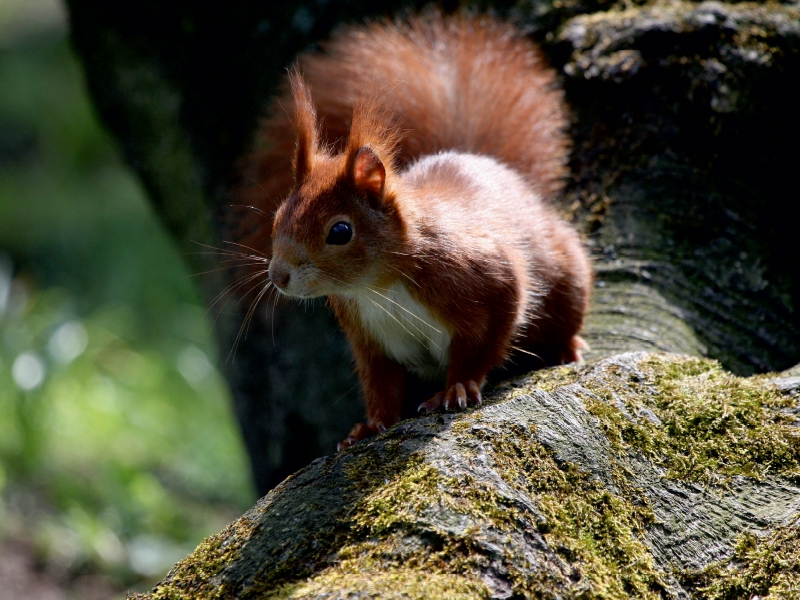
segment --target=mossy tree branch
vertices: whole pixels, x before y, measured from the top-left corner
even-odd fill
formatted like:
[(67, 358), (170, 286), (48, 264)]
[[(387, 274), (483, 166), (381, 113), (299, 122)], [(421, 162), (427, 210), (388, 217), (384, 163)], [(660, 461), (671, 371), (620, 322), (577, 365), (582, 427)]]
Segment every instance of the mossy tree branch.
[(184, 598), (626, 598), (747, 598), (756, 595), (781, 597), (800, 586), (800, 413), (794, 392), (779, 391), (767, 377), (739, 379), (709, 361), (640, 353), (619, 355), (590, 366), (551, 369), (505, 384), (484, 408), (465, 414), (438, 415), (407, 421), (372, 441), (315, 462), (277, 487), (239, 520), (205, 542), (141, 600)]

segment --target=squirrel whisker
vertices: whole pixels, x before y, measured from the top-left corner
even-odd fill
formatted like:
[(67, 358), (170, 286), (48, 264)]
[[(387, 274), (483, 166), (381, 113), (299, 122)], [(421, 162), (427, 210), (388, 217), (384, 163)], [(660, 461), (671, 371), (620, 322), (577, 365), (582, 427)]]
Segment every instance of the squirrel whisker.
[(254, 280), (264, 276), (265, 274), (269, 274), (267, 270), (263, 270), (243, 276), (232, 283), (225, 288), (212, 299), (207, 312), (211, 310), (219, 301), (227, 295), (228, 299), (218, 312), (218, 316), (224, 309), (232, 294)]
[(222, 243), (238, 246), (246, 249), (256, 253), (257, 254), (267, 259), (266, 254), (265, 254), (251, 247), (244, 244), (239, 243), (230, 241), (225, 241)]
[(258, 304), (265, 293), (274, 285), (269, 280), (252, 302), (236, 336), (233, 346), (226, 360), (231, 360), (231, 362), (235, 362), (235, 355), (244, 331), (244, 339), (246, 339), (249, 331), (249, 327)]
[[(438, 333), (442, 333), (443, 332), (432, 325), (400, 304), (386, 296), (380, 293), (375, 289), (371, 287), (366, 288), (375, 293), (393, 304), (403, 311), (417, 319)], [(420, 330), (421, 334), (423, 332)], [(386, 290), (387, 292), (390, 290)]]

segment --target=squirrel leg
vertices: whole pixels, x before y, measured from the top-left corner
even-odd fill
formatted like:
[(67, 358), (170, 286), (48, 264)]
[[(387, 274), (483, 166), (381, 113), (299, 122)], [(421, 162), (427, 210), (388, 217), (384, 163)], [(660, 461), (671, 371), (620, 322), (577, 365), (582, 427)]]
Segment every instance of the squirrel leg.
[[(490, 352), (486, 352), (465, 340), (454, 339), (451, 345), (451, 362), (448, 374), (446, 390), (439, 392), (418, 407), (418, 411), (433, 412), (443, 405), (445, 410), (456, 409), (465, 409), (470, 405), (480, 405), (482, 401), (481, 388), (485, 381), (486, 375), (491, 367), (496, 357)], [(502, 362), (501, 358), (494, 362)]]
[(382, 426), (378, 427), (369, 425), (365, 423), (356, 423), (352, 428), (346, 438), (337, 444), (337, 451), (341, 451), (356, 443), (386, 430), (386, 428)]
[(347, 438), (337, 445), (337, 450), (342, 450), (362, 440), (384, 431), (398, 422), (405, 394), (405, 368), (389, 359), (381, 352), (369, 347), (358, 347), (353, 344), (357, 367), (365, 396), (368, 422), (355, 424)]

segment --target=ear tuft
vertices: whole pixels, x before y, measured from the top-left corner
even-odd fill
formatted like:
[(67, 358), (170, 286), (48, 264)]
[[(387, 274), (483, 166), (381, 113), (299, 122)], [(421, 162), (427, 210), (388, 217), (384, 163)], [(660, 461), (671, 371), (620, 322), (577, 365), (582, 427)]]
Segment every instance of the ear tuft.
[(361, 191), (376, 196), (381, 196), (383, 192), (386, 178), (386, 169), (377, 154), (370, 147), (364, 146), (357, 151), (353, 160), (352, 175), (355, 186)]
[(294, 161), (295, 179), (298, 185), (311, 169), (312, 158), (318, 149), (318, 140), (319, 136), (316, 113), (310, 91), (296, 65), (289, 71), (289, 80), (291, 87), (293, 99), (294, 124), (297, 136), (297, 143)]

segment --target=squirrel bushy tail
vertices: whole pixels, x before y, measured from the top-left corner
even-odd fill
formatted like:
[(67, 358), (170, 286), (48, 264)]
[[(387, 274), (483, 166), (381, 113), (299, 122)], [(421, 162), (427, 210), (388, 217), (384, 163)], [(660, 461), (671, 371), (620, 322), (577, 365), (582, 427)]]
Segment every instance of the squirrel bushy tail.
[(300, 57), (300, 68), (309, 85), (329, 143), (347, 138), (352, 106), (365, 91), (380, 96), (395, 115), (395, 125), (402, 130), (399, 159), (401, 167), (421, 155), (450, 150), (491, 156), (514, 168), (544, 197), (560, 189), (566, 155), (565, 118), (560, 90), (556, 89), (553, 72), (545, 67), (537, 49), (511, 26), (488, 17), (459, 16), (447, 17), (432, 13), (415, 17), (404, 23), (374, 23), (365, 27), (345, 29), (323, 46), (324, 53)]
[[(317, 116), (319, 143), (334, 152), (342, 151), (350, 133), (353, 108), (365, 95), (377, 98), (385, 104), (385, 113), (392, 115), (390, 125), (400, 131), (395, 161), (400, 170), (420, 156), (450, 150), (492, 156), (516, 170), (544, 199), (554, 196), (562, 186), (568, 150), (565, 112), (560, 90), (556, 87), (554, 72), (545, 66), (537, 48), (512, 26), (486, 16), (444, 16), (432, 10), (404, 21), (384, 21), (342, 29), (322, 46), (323, 52), (298, 57), (298, 69), (308, 85)], [(295, 184), (292, 165), (297, 137), (292, 89), (287, 79), (260, 131), (255, 150), (245, 161), (242, 186), (237, 192), (239, 204), (251, 205), (270, 215)], [(270, 224), (253, 212), (238, 217), (238, 239), (257, 248), (270, 248)]]

